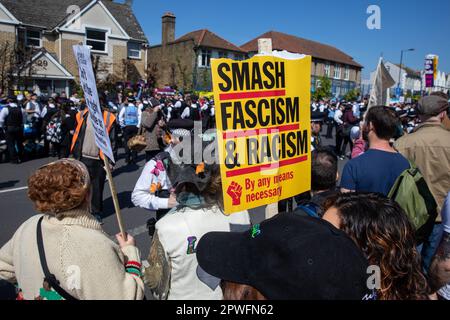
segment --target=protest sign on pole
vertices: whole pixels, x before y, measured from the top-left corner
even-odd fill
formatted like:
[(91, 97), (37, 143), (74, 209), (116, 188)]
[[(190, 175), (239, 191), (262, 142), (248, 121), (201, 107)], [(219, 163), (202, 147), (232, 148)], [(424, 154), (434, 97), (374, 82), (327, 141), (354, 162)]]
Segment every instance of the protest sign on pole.
[(212, 59), (213, 86), (216, 105), (216, 115), (219, 157), (220, 161), (225, 213), (229, 214), (278, 202), (310, 190), (311, 184), (311, 143), (310, 108), (311, 56), (305, 56), (299, 59), (285, 59), (273, 56), (256, 56), (249, 60), (243, 61), (235, 61), (228, 59)]
[(115, 162), (108, 134), (107, 133), (103, 119), (103, 115), (99, 101), (95, 78), (92, 65), (90, 48), (87, 46), (77, 45), (73, 47), (79, 70), (80, 84), (83, 89), (86, 102), (89, 112), (89, 117), (92, 121), (93, 127), (94, 127), (95, 139), (96, 144), (103, 153), (113, 162)]
[(94, 129), (95, 143), (104, 155), (103, 158), (115, 209), (120, 231), (125, 240), (125, 233), (123, 221), (120, 210), (120, 207), (114, 182), (109, 163), (107, 157), (114, 163), (115, 162), (108, 133), (107, 132), (103, 118), (103, 113), (100, 105), (95, 77), (93, 70), (91, 58), (91, 51), (89, 46), (77, 45), (73, 47), (75, 56), (78, 64), (80, 80), (80, 84), (83, 89), (86, 102), (89, 112), (89, 118)]
[(395, 84), (395, 80), (392, 77), (389, 72), (386, 68), (383, 62), (382, 58), (380, 58), (375, 77), (373, 80), (372, 90), (370, 95), (368, 109), (372, 108), (374, 106), (385, 106), (389, 105), (390, 94), (388, 90)]

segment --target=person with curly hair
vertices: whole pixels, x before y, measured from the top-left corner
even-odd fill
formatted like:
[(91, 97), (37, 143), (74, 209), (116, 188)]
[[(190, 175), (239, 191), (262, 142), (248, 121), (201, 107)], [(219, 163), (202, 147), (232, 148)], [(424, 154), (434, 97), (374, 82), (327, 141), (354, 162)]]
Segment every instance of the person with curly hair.
[(380, 286), (377, 290), (377, 300), (427, 300), (431, 292), (421, 268), (421, 257), (416, 248), (414, 230), (405, 212), (397, 203), (378, 194), (350, 193), (348, 194), (340, 194), (329, 199), (324, 206), (325, 214), (323, 218), (350, 236), (365, 255), (371, 265), (379, 267), (381, 272)]
[(38, 169), (28, 180), (28, 195), (38, 212), (43, 214), (34, 216), (20, 226), (11, 240), (0, 249), (0, 279), (18, 285), (21, 300), (125, 300), (144, 299), (144, 286), (141, 276), (140, 255), (133, 238), (129, 236), (124, 240), (121, 235), (116, 235), (119, 245), (117, 245), (104, 233), (100, 224), (90, 213), (91, 185), (88, 170), (84, 164), (75, 160), (63, 159)]

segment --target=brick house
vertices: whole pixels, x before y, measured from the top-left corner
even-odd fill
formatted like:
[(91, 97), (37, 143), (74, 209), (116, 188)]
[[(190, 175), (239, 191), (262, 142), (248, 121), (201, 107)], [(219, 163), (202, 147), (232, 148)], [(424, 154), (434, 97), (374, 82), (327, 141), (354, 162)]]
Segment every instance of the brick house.
[(250, 57), (258, 53), (258, 39), (264, 38), (268, 38), (272, 39), (273, 50), (285, 50), (294, 53), (306, 54), (312, 56), (312, 68), (311, 89), (313, 93), (320, 82), (319, 77), (325, 76), (331, 79), (332, 83), (332, 94), (337, 97), (345, 95), (350, 90), (360, 87), (361, 83), (361, 74), (363, 66), (353, 60), (353, 58), (335, 47), (275, 31), (270, 31), (240, 46), (243, 50), (247, 51)]
[(212, 86), (211, 81), (211, 73), (210, 64), (211, 58), (219, 58), (226, 57), (238, 60), (242, 60), (246, 58), (246, 52), (237, 46), (220, 37), (214, 33), (206, 29), (194, 31), (175, 39), (175, 27), (176, 17), (171, 13), (166, 13), (162, 18), (162, 44), (149, 47), (149, 73), (153, 73), (156, 79), (157, 86), (171, 86), (188, 90), (211, 91)]
[(25, 90), (31, 90), (34, 86), (38, 85), (41, 91), (47, 93), (64, 91), (69, 92), (71, 81), (78, 79), (78, 71), (72, 47), (78, 43), (91, 45), (98, 79), (106, 79), (109, 74), (120, 80), (137, 80), (146, 77), (147, 55), (148, 41), (131, 8), (132, 1), (127, 1), (123, 4), (108, 0), (0, 0), (0, 45), (7, 43), (25, 48), (32, 52), (28, 65), (22, 68), (21, 72), (29, 72), (30, 78), (16, 89)]

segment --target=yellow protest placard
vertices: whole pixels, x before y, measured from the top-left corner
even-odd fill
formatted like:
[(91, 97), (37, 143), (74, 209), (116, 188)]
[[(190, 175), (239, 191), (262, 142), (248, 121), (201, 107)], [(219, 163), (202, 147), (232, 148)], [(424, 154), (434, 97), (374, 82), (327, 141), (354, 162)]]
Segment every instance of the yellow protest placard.
[(215, 98), (217, 131), (225, 212), (229, 214), (274, 203), (310, 190), (311, 184), (311, 148), (310, 103), (311, 57), (307, 56), (301, 59), (290, 60), (267, 56), (256, 56), (249, 60), (243, 61), (235, 61), (227, 59), (212, 59), (213, 90)]

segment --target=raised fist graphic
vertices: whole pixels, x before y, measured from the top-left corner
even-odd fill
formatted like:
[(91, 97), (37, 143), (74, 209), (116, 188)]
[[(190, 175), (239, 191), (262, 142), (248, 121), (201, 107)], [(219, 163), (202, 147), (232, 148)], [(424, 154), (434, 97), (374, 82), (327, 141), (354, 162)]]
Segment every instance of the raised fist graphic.
[(231, 197), (233, 202), (232, 201), (233, 206), (239, 205), (241, 204), (242, 188), (238, 183), (234, 182), (232, 182), (227, 191), (227, 194)]

